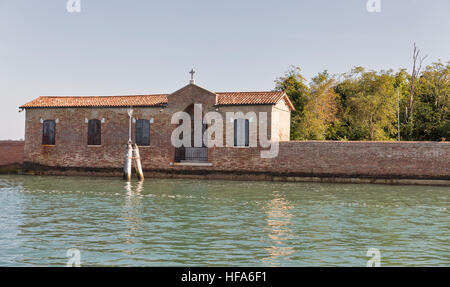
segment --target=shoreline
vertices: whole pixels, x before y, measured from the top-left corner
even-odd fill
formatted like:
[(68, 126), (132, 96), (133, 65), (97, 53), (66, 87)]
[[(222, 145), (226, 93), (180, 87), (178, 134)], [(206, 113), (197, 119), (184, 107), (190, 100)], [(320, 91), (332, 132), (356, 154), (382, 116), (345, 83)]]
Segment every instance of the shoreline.
[[(232, 171), (214, 170), (204, 170), (200, 169), (194, 170), (160, 169), (144, 169), (144, 174), (146, 178), (165, 178), (219, 180), (242, 181), (292, 182), (342, 183), (363, 184), (407, 185), (436, 186), (450, 186), (450, 177), (407, 177), (399, 175), (394, 177), (390, 176), (347, 175), (329, 174), (309, 174), (287, 173), (276, 173), (260, 172), (241, 170)], [(0, 174), (37, 175), (60, 176), (81, 176), (110, 177), (123, 178), (123, 168), (100, 168), (78, 167), (53, 167), (26, 163), (22, 165), (16, 164), (5, 166), (0, 166)]]

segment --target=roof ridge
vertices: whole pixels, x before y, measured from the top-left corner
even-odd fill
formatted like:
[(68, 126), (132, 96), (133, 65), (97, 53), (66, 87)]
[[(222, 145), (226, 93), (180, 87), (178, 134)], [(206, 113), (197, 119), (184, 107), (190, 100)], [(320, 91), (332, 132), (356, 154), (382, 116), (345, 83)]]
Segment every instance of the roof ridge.
[(97, 98), (116, 97), (132, 97), (151, 96), (166, 96), (170, 94), (143, 94), (141, 95), (118, 95), (106, 96), (108, 95), (100, 96), (39, 96), (39, 98)]
[[(170, 94), (147, 94), (144, 95), (100, 96), (42, 96), (25, 104), (21, 108), (69, 107), (111, 107), (134, 106), (156, 106), (167, 105)], [(217, 97), (217, 105), (269, 105), (273, 105), (284, 99), (287, 105), (293, 110), (295, 109), (285, 91), (247, 91), (245, 92), (220, 92), (214, 93)]]
[[(167, 96), (171, 94), (165, 93), (158, 93), (156, 94), (145, 94), (123, 95), (100, 95), (96, 96), (92, 95), (85, 95), (75, 96), (71, 95), (59, 96), (38, 96), (41, 98), (96, 98), (117, 97), (131, 97), (152, 96)], [(213, 93), (220, 94), (229, 94), (238, 93), (242, 94), (247, 93), (245, 94), (252, 93), (286, 93), (283, 91), (230, 91), (226, 92), (215, 92)]]
[(284, 91), (242, 91), (238, 92), (236, 91), (233, 91), (229, 92), (215, 92), (218, 93), (222, 94), (229, 93), (284, 93)]

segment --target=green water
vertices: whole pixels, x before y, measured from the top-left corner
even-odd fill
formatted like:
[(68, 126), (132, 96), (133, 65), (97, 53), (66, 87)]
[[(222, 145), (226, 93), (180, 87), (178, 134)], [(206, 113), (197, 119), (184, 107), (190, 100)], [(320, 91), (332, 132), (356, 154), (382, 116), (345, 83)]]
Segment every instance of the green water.
[(118, 178), (12, 176), (0, 176), (0, 266), (65, 266), (68, 260), (66, 252), (70, 248), (78, 248), (81, 256), (81, 266), (366, 266), (368, 248), (378, 248), (381, 256), (381, 266), (450, 266), (450, 236), (450, 187), (329, 184), (213, 181), (158, 179), (147, 179), (143, 185), (133, 181), (129, 186)]

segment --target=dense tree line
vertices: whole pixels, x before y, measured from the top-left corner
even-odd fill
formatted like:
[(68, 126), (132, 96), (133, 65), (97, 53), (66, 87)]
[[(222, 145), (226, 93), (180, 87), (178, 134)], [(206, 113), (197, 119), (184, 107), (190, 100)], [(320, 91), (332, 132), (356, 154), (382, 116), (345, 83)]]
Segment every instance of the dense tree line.
[(297, 110), (292, 113), (291, 134), (291, 140), (398, 140), (398, 116), (400, 121), (400, 130), (401, 140), (436, 141), (450, 140), (450, 62), (444, 63), (438, 61), (427, 66), (422, 70), (416, 68), (415, 73), (409, 74), (404, 68), (396, 72), (392, 70), (384, 71), (368, 71), (361, 67), (356, 67), (349, 72), (344, 74), (333, 76), (326, 71), (320, 73), (308, 83), (298, 67), (291, 67), (284, 76), (276, 80), (276, 89), (286, 91)]

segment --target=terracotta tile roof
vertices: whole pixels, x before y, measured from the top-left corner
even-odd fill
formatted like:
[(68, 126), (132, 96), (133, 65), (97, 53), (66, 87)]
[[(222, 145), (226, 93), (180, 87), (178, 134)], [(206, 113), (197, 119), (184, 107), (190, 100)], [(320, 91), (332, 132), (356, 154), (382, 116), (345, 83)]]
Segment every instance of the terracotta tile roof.
[[(168, 94), (157, 94), (153, 95), (116, 96), (82, 96), (78, 97), (66, 96), (68, 97), (62, 96), (57, 97), (51, 96), (42, 96), (20, 107), (21, 108), (56, 108), (79, 107), (107, 107), (150, 106), (163, 106), (167, 105), (167, 100)], [(223, 92), (217, 93), (217, 105), (272, 105), (277, 103), (283, 98), (293, 111), (294, 107), (284, 92), (274, 91), (270, 92)]]
[(291, 110), (295, 110), (294, 106), (285, 92), (281, 91), (271, 91), (267, 92), (221, 92), (215, 93), (218, 95), (217, 99), (218, 105), (268, 105), (266, 104), (272, 105), (276, 104), (283, 99), (286, 103), (291, 109)]
[(139, 106), (162, 106), (167, 104), (167, 95), (161, 94), (156, 95), (116, 96), (99, 96), (67, 97), (63, 96), (59, 97), (54, 97), (42, 96), (20, 107), (21, 108), (30, 108), (73, 107), (116, 107)]
[(276, 92), (236, 92), (216, 93), (218, 96), (218, 105), (238, 105), (261, 104), (275, 104), (286, 94), (283, 92), (274, 91)]

